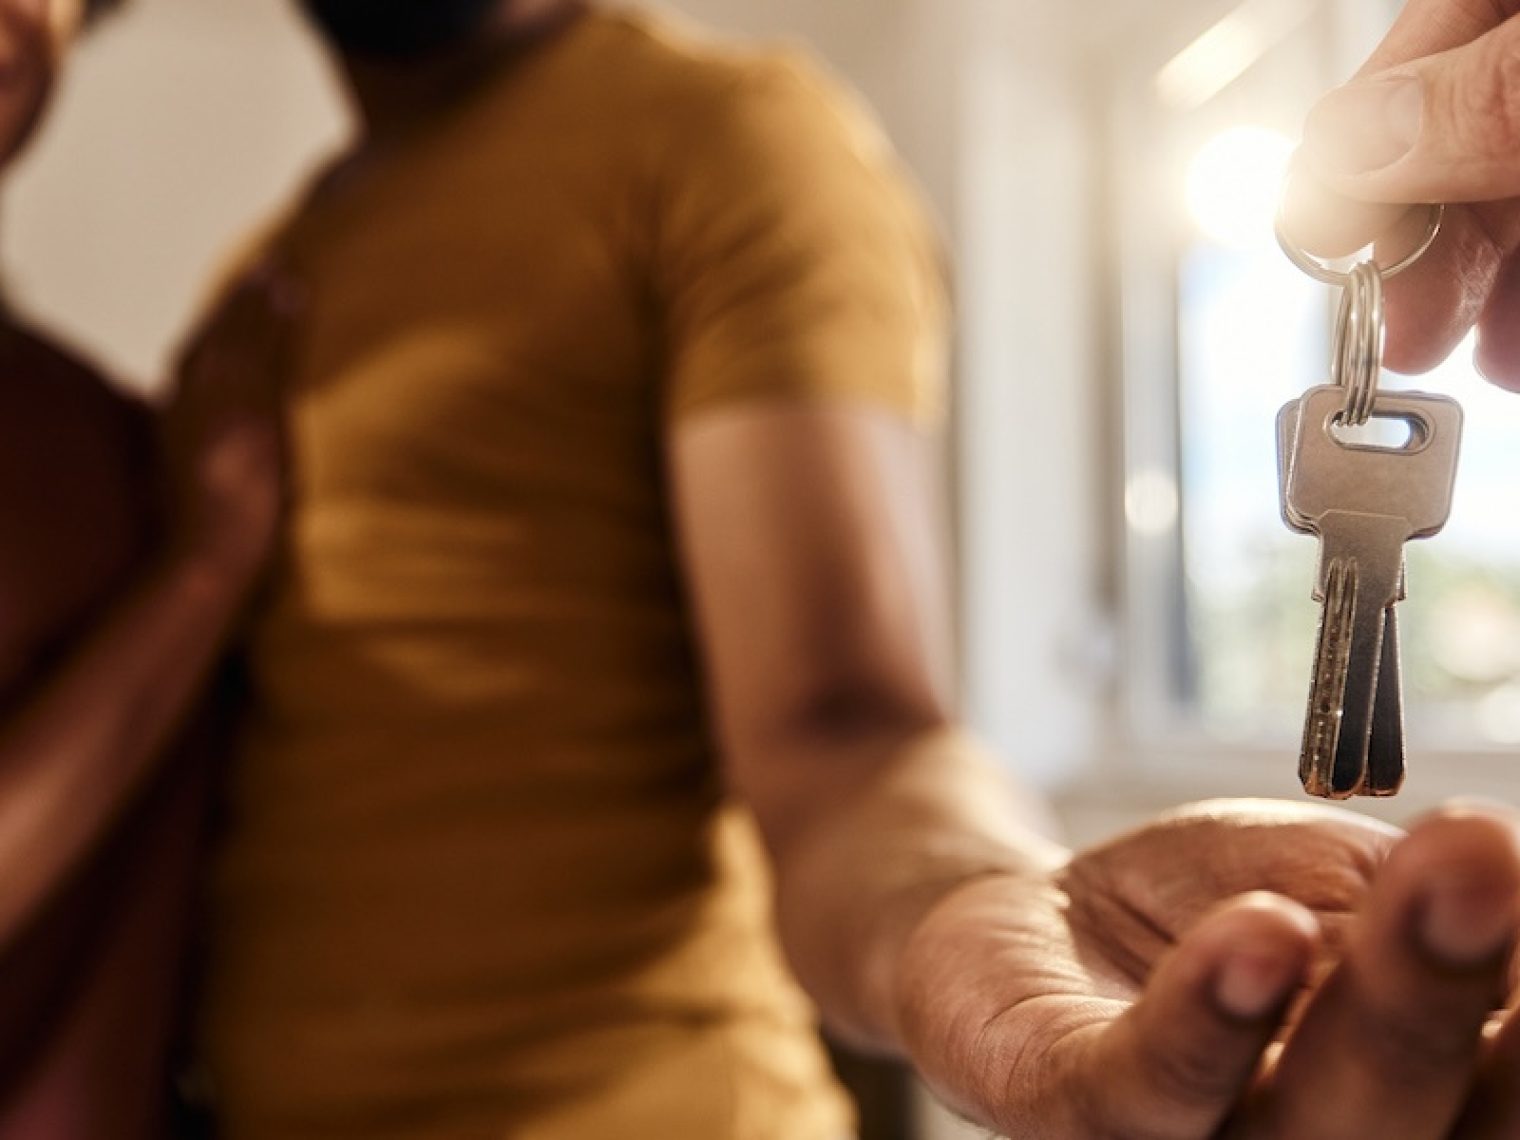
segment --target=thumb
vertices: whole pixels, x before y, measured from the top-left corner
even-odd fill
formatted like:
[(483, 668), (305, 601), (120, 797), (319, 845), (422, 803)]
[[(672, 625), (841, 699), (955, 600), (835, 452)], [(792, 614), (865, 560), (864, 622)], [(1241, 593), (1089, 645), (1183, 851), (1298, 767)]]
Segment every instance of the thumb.
[(1069, 1035), (1049, 1051), (1042, 1070), (1053, 1078), (1021, 1097), (1015, 1084), (1011, 1116), (1025, 1120), (1057, 1121), (1063, 1126), (1041, 1134), (1068, 1136), (1144, 1136), (1162, 1140), (1196, 1140), (1215, 1135), (1228, 1113), (1247, 1090), (1292, 995), (1306, 979), (1318, 934), (1318, 923), (1307, 910), (1281, 896), (1257, 894), (1229, 902), (1201, 921), (1158, 966), (1139, 1000), (1111, 1025)]
[(1520, 18), (1512, 18), (1468, 44), (1351, 83), (1327, 95), (1308, 115), (1302, 157), (1307, 168), (1335, 192), (1369, 203), (1474, 203), (1520, 196)]

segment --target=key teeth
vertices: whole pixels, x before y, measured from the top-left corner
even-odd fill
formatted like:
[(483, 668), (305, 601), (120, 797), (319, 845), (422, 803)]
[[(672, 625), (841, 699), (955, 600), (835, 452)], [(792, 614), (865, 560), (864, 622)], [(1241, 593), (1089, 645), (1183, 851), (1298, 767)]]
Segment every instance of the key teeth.
[[(1371, 739), (1358, 779), (1349, 787), (1337, 787), (1335, 762), (1343, 720), (1335, 715), (1315, 715), (1317, 692), (1311, 690), (1311, 714), (1307, 722), (1300, 766), (1300, 780), (1307, 794), (1328, 800), (1346, 800), (1354, 797), (1385, 798), (1400, 794), (1407, 774), (1403, 753), (1403, 717), (1398, 622), (1392, 607), (1385, 612), (1382, 651)], [(1324, 638), (1317, 659), (1317, 668), (1336, 667), (1339, 663), (1331, 651), (1342, 617), (1347, 575), (1343, 566), (1332, 564), (1328, 592), (1333, 603), (1326, 608)]]
[[(1355, 602), (1356, 586), (1354, 567), (1344, 559), (1333, 559), (1324, 569), (1323, 592), (1325, 596), (1300, 759), (1300, 780), (1307, 794), (1326, 799), (1344, 799), (1356, 794), (1356, 787), (1341, 789), (1335, 785), (1336, 763), (1342, 722), (1341, 711), (1344, 694), (1350, 631)], [(1358, 786), (1365, 781), (1365, 770), (1358, 779)]]

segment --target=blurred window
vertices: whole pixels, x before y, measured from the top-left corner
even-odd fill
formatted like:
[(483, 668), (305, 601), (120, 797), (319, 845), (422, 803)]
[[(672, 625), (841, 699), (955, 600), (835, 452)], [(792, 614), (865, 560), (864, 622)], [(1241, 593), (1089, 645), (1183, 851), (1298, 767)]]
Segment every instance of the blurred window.
[[(1328, 377), (1329, 327), (1338, 295), (1294, 270), (1275, 247), (1270, 224), (1279, 178), (1309, 100), (1348, 71), (1397, 11), (1391, 0), (1341, 0), (1337, 3), (1249, 0), (1146, 79), (1150, 90), (1121, 92), (1115, 119), (1122, 366), (1128, 723), (1159, 765), (1181, 756), (1259, 752), (1279, 766), (1301, 731), (1318, 610), (1310, 596), (1317, 543), (1287, 531), (1279, 517), (1274, 427), (1280, 405)], [(1416, 378), (1385, 376), (1387, 386), (1424, 388), (1457, 397), (1467, 413), (1455, 512), (1442, 535), (1408, 548), (1410, 601), (1400, 609), (1410, 751), (1477, 755), (1520, 743), (1520, 512), (1514, 508), (1520, 445), (1520, 398), (1491, 388), (1474, 372), (1467, 343), (1433, 374)]]

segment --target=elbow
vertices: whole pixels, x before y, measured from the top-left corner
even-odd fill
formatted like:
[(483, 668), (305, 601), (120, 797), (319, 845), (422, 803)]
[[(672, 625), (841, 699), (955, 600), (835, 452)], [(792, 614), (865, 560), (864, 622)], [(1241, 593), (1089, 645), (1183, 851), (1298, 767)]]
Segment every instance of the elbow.
[(903, 740), (950, 726), (954, 718), (948, 695), (922, 676), (895, 676), (890, 669), (865, 667), (848, 670), (829, 670), (827, 675), (795, 679), (769, 694), (769, 699), (752, 702), (728, 721), (725, 743), (731, 753), (754, 756), (756, 764), (772, 765), (778, 757), (793, 755), (837, 755), (863, 748), (878, 748), (884, 741)]
[(927, 690), (906, 690), (901, 686), (866, 683), (830, 686), (810, 692), (782, 721), (780, 734), (809, 742), (818, 747), (909, 738), (946, 727), (951, 721), (950, 710), (937, 694)]
[(952, 711), (928, 691), (914, 694), (873, 685), (843, 684), (815, 688), (771, 715), (748, 722), (741, 731), (726, 733), (725, 749), (729, 783), (754, 812), (778, 868), (790, 862), (790, 856), (885, 785), (914, 742), (954, 727)]

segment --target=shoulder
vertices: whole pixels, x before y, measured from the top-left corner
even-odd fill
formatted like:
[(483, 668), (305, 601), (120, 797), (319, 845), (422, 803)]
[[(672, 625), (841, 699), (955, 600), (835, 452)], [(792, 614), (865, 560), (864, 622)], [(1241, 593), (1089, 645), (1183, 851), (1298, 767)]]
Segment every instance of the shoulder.
[(637, 9), (597, 13), (587, 36), (586, 57), (597, 69), (618, 105), (639, 115), (653, 135), (669, 143), (677, 156), (693, 154), (729, 138), (784, 127), (797, 143), (826, 134), (861, 151), (883, 154), (891, 147), (864, 100), (806, 49), (796, 44), (740, 40), (721, 35), (676, 17)]

